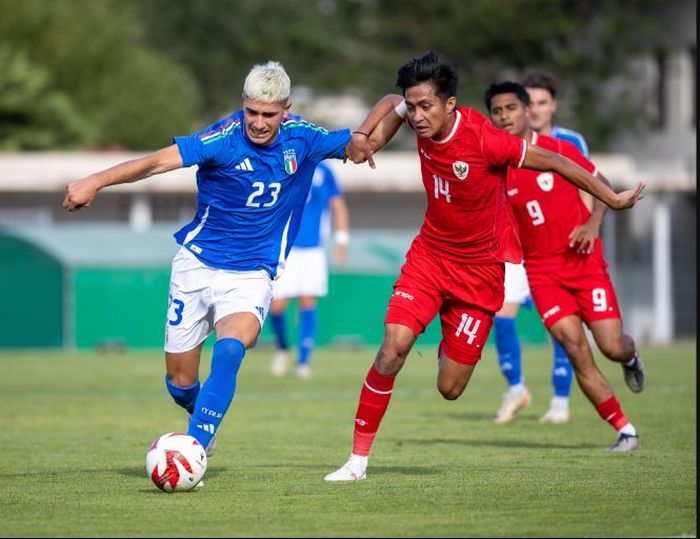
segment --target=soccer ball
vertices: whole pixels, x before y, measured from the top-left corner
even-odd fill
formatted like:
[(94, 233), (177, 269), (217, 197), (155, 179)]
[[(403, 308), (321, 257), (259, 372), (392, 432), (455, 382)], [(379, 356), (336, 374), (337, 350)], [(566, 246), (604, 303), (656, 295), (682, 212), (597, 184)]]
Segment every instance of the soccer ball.
[(207, 464), (206, 451), (196, 439), (186, 434), (179, 432), (173, 432), (162, 435), (151, 443), (146, 456), (146, 472), (156, 487), (167, 492), (187, 491), (195, 487), (201, 480), (206, 470)]

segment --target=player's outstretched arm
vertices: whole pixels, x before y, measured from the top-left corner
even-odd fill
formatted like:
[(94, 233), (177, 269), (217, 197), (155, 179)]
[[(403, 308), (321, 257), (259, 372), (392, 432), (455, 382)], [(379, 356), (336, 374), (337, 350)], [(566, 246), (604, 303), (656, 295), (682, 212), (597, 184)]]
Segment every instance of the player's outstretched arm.
[(388, 94), (378, 101), (372, 108), (364, 120), (353, 132), (351, 141), (347, 149), (347, 156), (355, 163), (361, 163), (369, 160), (370, 167), (375, 168), (374, 162), (372, 157), (374, 153), (384, 147), (393, 137), (398, 130), (403, 120), (394, 110), (403, 100), (402, 96), (395, 94)]
[(174, 144), (140, 158), (124, 162), (102, 171), (90, 175), (82, 179), (69, 183), (66, 188), (63, 208), (71, 212), (90, 206), (98, 191), (111, 185), (133, 182), (157, 174), (183, 167), (183, 162), (178, 146)]
[(530, 169), (556, 172), (579, 188), (589, 193), (612, 209), (619, 210), (633, 207), (637, 201), (642, 199), (644, 195), (645, 184), (640, 181), (631, 189), (615, 193), (608, 184), (598, 178), (593, 176), (582, 167), (565, 156), (528, 144), (526, 155), (523, 166)]
[[(569, 235), (569, 246), (581, 253), (585, 253), (589, 254), (593, 252), (595, 241), (600, 236), (600, 230), (607, 207), (603, 202), (593, 197), (588, 193), (582, 191), (580, 195), (591, 199), (591, 213), (589, 219), (582, 224), (574, 228)], [(612, 186), (605, 176), (598, 172), (596, 177), (605, 184), (612, 190)]]

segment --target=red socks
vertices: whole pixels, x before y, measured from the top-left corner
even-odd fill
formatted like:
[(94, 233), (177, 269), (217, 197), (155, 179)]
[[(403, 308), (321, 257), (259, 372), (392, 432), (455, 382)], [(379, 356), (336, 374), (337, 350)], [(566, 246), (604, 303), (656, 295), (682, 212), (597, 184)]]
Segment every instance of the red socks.
[(383, 416), (389, 404), (396, 376), (383, 375), (372, 365), (368, 372), (361, 392), (355, 420), (353, 449), (352, 453), (361, 456), (367, 456), (378, 429)]
[(629, 422), (623, 412), (619, 402), (614, 395), (607, 400), (597, 406), (596, 409), (600, 416), (602, 418), (610, 424), (616, 431), (620, 431), (623, 427), (629, 423)]

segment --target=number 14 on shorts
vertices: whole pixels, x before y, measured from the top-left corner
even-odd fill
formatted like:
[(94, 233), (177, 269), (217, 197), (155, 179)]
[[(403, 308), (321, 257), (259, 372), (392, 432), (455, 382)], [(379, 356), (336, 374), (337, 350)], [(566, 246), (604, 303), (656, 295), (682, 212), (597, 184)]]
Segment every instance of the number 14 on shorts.
[(459, 325), (455, 333), (455, 336), (458, 337), (463, 333), (467, 338), (467, 343), (471, 345), (477, 336), (477, 332), (481, 323), (482, 322), (465, 313), (461, 314), (461, 320)]

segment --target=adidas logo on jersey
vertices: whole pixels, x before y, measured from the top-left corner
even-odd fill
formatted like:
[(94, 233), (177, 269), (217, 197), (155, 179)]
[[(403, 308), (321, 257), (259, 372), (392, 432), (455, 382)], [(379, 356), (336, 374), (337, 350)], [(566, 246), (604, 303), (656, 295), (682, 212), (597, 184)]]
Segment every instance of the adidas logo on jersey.
[(253, 171), (254, 171), (254, 169), (249, 159), (250, 158), (245, 158), (245, 159), (234, 167), (236, 170)]

